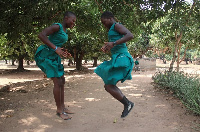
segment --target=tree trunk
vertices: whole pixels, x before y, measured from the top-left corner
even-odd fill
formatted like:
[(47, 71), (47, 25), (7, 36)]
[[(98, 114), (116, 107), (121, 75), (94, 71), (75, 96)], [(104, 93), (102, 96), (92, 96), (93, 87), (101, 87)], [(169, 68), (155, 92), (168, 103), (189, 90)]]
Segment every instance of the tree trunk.
[(74, 65), (76, 65), (76, 61), (77, 55), (78, 54), (75, 46), (73, 49), (74, 57), (73, 55), (74, 59)]
[(81, 70), (82, 66), (82, 62), (84, 55), (84, 53), (77, 54), (79, 53), (77, 51), (76, 60), (76, 68), (77, 70)]
[[(184, 52), (184, 56), (180, 61), (180, 53), (182, 45), (180, 42), (180, 41), (182, 37), (182, 32), (180, 32), (180, 34), (177, 38), (177, 32), (175, 32), (176, 44), (175, 52), (177, 50), (178, 55), (177, 62), (177, 72), (179, 72), (179, 67), (180, 63), (184, 60), (186, 54), (187, 46)], [(191, 13), (192, 13), (194, 8), (196, 4), (196, 2), (193, 2), (193, 4), (189, 13), (188, 18), (186, 24), (186, 26), (188, 22), (189, 24), (189, 18), (191, 17)], [(170, 63), (170, 67), (171, 69), (171, 65)], [(177, 48), (178, 46), (178, 50)]]
[(18, 66), (17, 70), (20, 71), (24, 71), (25, 69), (23, 67), (23, 61), (24, 57), (22, 56), (21, 55), (18, 59)]
[(12, 66), (16, 65), (14, 64), (15, 60), (13, 58), (12, 61)]
[[(181, 66), (179, 66), (182, 61), (185, 60), (186, 52), (187, 50), (187, 46), (184, 51), (184, 55), (182, 59), (180, 59), (180, 56), (182, 44), (181, 42), (178, 46), (179, 46), (177, 53), (178, 53), (177, 64), (177, 72), (179, 72), (179, 67)], [(187, 61), (186, 60), (186, 62), (187, 62)]]
[(72, 59), (69, 59), (68, 65), (69, 67), (72, 63), (73, 66), (73, 62)]
[(180, 64), (180, 63), (181, 62), (177, 61), (177, 69), (176, 69), (178, 73), (179, 71), (180, 66), (179, 68)]
[(80, 58), (76, 58), (76, 69), (80, 71), (82, 66), (82, 60)]
[(93, 57), (94, 60), (93, 67), (96, 67), (97, 65), (97, 63), (98, 57)]
[(175, 51), (174, 49), (172, 61), (170, 64), (169, 72), (172, 72), (173, 71), (173, 67), (175, 60), (176, 62), (176, 56), (177, 58), (176, 54), (177, 52), (177, 48), (182, 37), (182, 33), (181, 31), (179, 37), (177, 34), (177, 30), (175, 33), (176, 44), (175, 45)]
[(27, 64), (28, 65), (30, 65), (30, 61), (28, 59)]
[(171, 61), (169, 71), (172, 72), (174, 63), (176, 59), (176, 49), (173, 53), (172, 63)]
[(179, 71), (180, 59), (180, 55), (182, 44), (180, 42), (178, 45), (177, 52), (178, 56), (177, 54), (177, 69), (176, 69), (178, 73)]
[(166, 60), (167, 59), (163, 58), (163, 63), (166, 64)]

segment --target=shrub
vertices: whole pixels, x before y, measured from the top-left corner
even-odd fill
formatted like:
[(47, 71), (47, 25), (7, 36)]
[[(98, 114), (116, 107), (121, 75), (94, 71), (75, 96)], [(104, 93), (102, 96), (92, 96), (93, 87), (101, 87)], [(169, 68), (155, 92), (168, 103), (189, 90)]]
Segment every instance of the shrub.
[(159, 86), (159, 87), (172, 90), (175, 95), (181, 100), (186, 107), (187, 108), (196, 114), (200, 115), (200, 78), (197, 76), (195, 76), (195, 77), (188, 74), (184, 74), (183, 72), (172, 72), (167, 71), (163, 72), (158, 72), (151, 78), (155, 81), (153, 82)]

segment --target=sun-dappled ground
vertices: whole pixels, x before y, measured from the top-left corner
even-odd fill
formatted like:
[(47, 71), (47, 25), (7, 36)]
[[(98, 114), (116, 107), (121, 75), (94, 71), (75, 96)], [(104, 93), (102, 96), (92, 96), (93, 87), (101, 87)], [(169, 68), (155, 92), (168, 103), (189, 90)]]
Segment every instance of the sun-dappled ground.
[[(185, 108), (180, 101), (170, 94), (154, 87), (151, 77), (156, 72), (155, 70), (151, 71), (145, 70), (144, 71), (132, 72), (133, 79), (121, 84), (120, 82), (118, 86), (129, 99), (135, 103), (135, 106), (127, 118), (121, 119), (120, 117), (123, 107), (119, 102), (114, 99), (104, 90), (102, 80), (97, 75), (92, 72), (94, 68), (90, 67), (90, 70), (86, 70), (81, 72), (74, 71), (74, 66), (69, 67), (65, 65), (65, 75), (66, 79), (65, 90), (65, 102), (69, 109), (75, 112), (72, 116), (72, 120), (68, 121), (65, 121), (56, 116), (56, 110), (52, 92), (53, 88), (53, 84), (50, 79), (44, 78), (44, 74), (33, 64), (30, 66), (24, 66), (28, 71), (19, 73), (11, 71), (14, 66), (1, 65), (0, 72), (1, 88), (4, 87), (0, 93), (0, 131), (5, 132), (67, 132), (65, 131), (74, 132), (193, 132), (200, 131), (200, 117), (194, 115)], [(191, 72), (195, 71), (200, 72), (200, 66), (190, 64), (186, 66), (182, 64), (183, 67)], [(162, 64), (160, 60), (156, 64), (158, 69), (163, 69), (163, 67), (168, 67), (168, 64)]]

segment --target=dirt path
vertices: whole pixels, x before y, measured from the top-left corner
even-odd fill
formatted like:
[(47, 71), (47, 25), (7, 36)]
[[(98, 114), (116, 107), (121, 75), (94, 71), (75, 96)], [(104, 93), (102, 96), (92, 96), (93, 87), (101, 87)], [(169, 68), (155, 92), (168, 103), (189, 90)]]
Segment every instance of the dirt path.
[[(104, 89), (102, 80), (94, 73), (86, 74), (82, 74), (66, 75), (65, 96), (65, 103), (70, 107), (68, 108), (76, 113), (72, 115), (72, 120), (68, 121), (61, 120), (60, 118), (55, 115), (55, 104), (52, 93), (53, 84), (51, 80), (45, 79), (41, 81), (34, 81), (23, 83), (19, 83), (10, 87), (11, 92), (0, 92), (0, 131), (5, 132), (84, 132), (196, 132), (195, 128), (199, 129), (198, 122), (199, 124), (199, 118), (187, 112), (181, 102), (170, 95), (153, 87), (151, 77), (154, 73), (154, 71), (146, 71), (148, 72), (134, 73), (133, 71), (133, 79), (122, 84), (119, 83), (119, 87), (127, 97), (135, 103), (135, 106), (129, 115), (125, 119), (121, 119), (120, 116), (123, 109), (123, 106), (109, 95)], [(42, 73), (35, 71), (32, 73), (27, 73), (28, 77), (34, 74), (42, 80)], [(11, 74), (7, 75), (1, 75), (0, 79), (6, 76), (8, 78), (17, 77), (21, 77), (17, 74)]]

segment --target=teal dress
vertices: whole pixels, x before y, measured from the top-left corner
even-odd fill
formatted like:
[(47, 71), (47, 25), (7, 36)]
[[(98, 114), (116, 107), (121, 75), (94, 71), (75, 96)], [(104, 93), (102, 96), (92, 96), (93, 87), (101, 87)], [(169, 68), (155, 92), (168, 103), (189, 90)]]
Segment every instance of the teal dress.
[[(58, 77), (60, 77), (64, 75), (64, 68), (62, 64), (61, 63), (61, 59), (59, 55), (51, 48), (46, 45), (41, 45), (37, 50), (35, 54), (35, 57), (36, 65), (46, 74), (47, 78)], [(68, 34), (63, 31), (63, 28), (61, 24), (59, 23), (53, 23), (59, 25), (60, 27), (59, 31), (58, 31), (53, 34), (49, 35), (49, 39), (55, 46), (60, 47), (68, 40)]]
[[(125, 80), (131, 80), (132, 78), (131, 74), (134, 64), (133, 58), (132, 57), (128, 51), (127, 47), (125, 43), (124, 43), (114, 46), (111, 50), (111, 55), (112, 53), (111, 60), (109, 61), (105, 61), (96, 68), (94, 72), (102, 78), (105, 84), (109, 85), (116, 85), (118, 81), (121, 81), (122, 84)], [(109, 30), (108, 34), (109, 42), (113, 42), (118, 40), (122, 38), (124, 36), (120, 34), (114, 29), (116, 23), (114, 23)]]

